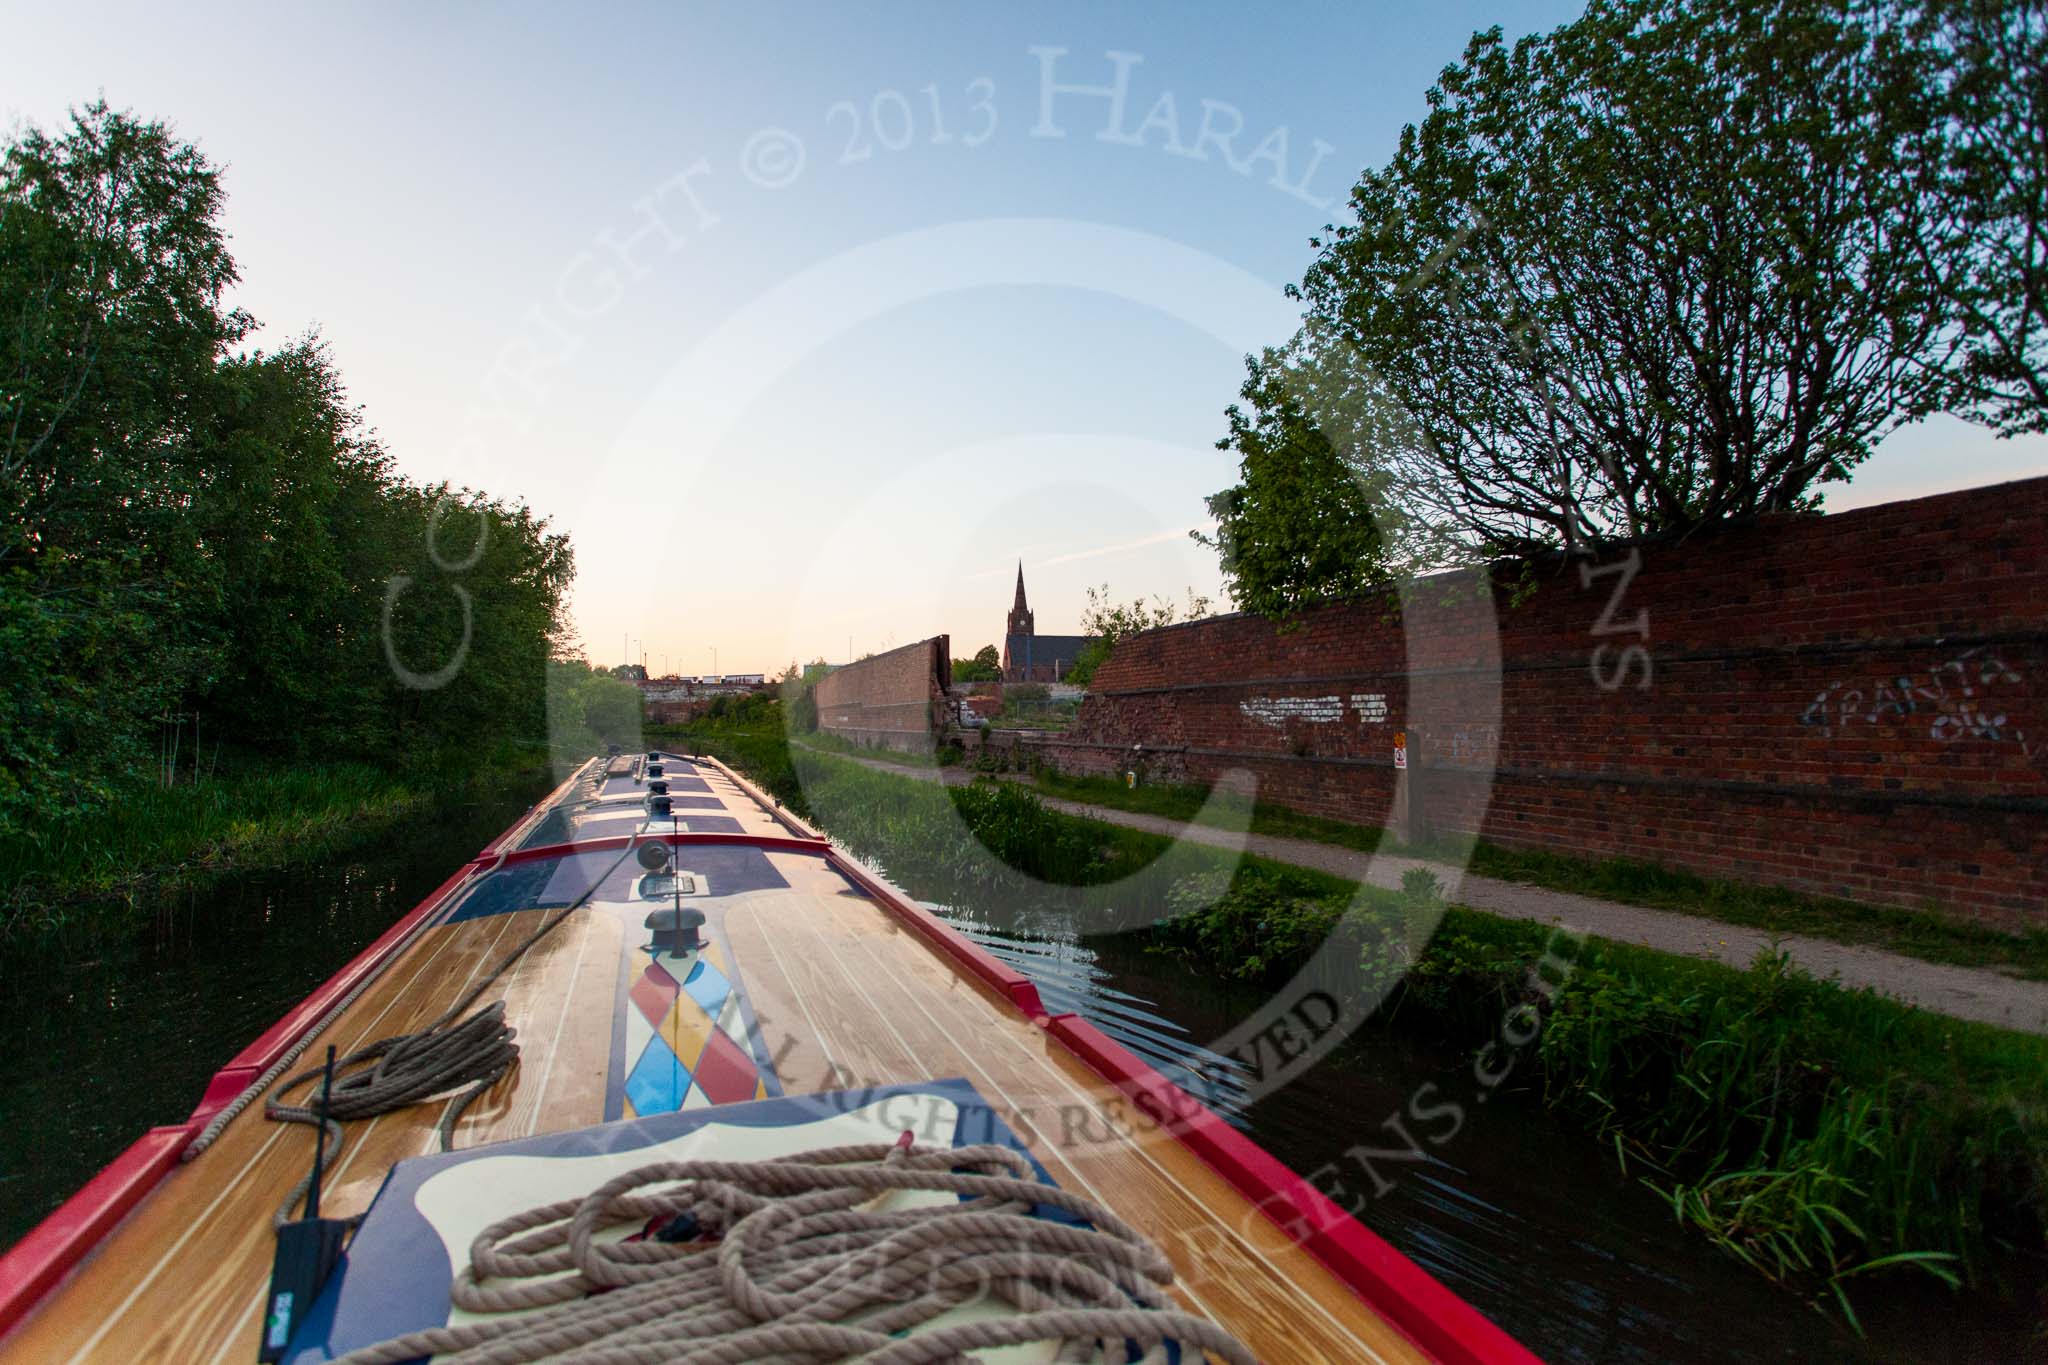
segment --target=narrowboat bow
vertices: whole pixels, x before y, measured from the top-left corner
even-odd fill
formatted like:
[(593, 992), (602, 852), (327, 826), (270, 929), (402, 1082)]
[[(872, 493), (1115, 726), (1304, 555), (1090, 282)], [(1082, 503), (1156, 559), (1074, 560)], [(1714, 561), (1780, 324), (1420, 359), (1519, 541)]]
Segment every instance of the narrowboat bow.
[(1278, 1361), (1532, 1360), (1504, 1333), (1229, 1125), (1075, 1014), (1048, 1014), (1029, 979), (1007, 968), (712, 759), (653, 752), (591, 761), (223, 1069), (186, 1122), (151, 1130), (0, 1261), (0, 1353), (19, 1360), (649, 1359), (1250, 1359)]

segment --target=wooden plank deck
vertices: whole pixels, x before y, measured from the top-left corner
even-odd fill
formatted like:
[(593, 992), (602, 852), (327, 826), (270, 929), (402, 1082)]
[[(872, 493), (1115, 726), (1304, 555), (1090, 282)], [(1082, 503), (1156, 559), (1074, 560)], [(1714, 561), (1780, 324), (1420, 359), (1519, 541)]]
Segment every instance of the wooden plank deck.
[[(1177, 1140), (1143, 1123), (1123, 1096), (986, 986), (959, 971), (815, 854), (776, 851), (765, 856), (787, 886), (694, 901), (713, 913), (787, 1094), (955, 1076), (972, 1082), (1062, 1185), (1104, 1202), (1160, 1243), (1176, 1266), (1175, 1294), (1275, 1360), (1357, 1362), (1423, 1359), (1418, 1350)], [(311, 1161), (312, 1130), (265, 1120), (259, 1102), (233, 1121), (208, 1153), (174, 1171), (0, 1347), (10, 1361), (244, 1361), (252, 1359), (273, 1250), (272, 1214)], [(472, 1107), (455, 1130), (458, 1147), (591, 1125), (603, 1119), (623, 955), (631, 951), (622, 914), (596, 904), (573, 912), (483, 997), (504, 999), (523, 1049), (519, 1068)], [(430, 1023), (551, 913), (523, 909), (428, 929), (305, 1055), (309, 1065), (331, 1040), (341, 1052)], [(347, 1126), (344, 1151), (332, 1168), (323, 1212), (343, 1216), (366, 1208), (394, 1161), (430, 1150), (443, 1106), (431, 1103)], [(714, 792), (751, 833), (785, 833), (738, 785), (707, 771)]]
[(727, 911), (724, 927), (737, 955), (752, 966), (746, 984), (771, 1044), (784, 1058), (784, 1079), (817, 1077), (809, 1089), (861, 1087), (911, 1075), (969, 1079), (1062, 1185), (1106, 1204), (1161, 1245), (1176, 1269), (1175, 1296), (1262, 1350), (1286, 1342), (1284, 1360), (1360, 1362), (1422, 1359), (1413, 1346), (1171, 1136), (1143, 1122), (1122, 1096), (1041, 1032), (947, 966), (866, 900), (810, 890), (748, 896)]

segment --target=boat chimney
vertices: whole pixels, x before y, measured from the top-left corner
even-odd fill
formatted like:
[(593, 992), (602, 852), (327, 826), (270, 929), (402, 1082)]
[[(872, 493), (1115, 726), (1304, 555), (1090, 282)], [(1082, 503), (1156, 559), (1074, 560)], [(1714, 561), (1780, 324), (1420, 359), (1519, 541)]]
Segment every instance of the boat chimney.
[(651, 951), (678, 955), (698, 951), (704, 946), (698, 931), (706, 921), (703, 912), (694, 908), (665, 907), (648, 913), (643, 923), (652, 935)]

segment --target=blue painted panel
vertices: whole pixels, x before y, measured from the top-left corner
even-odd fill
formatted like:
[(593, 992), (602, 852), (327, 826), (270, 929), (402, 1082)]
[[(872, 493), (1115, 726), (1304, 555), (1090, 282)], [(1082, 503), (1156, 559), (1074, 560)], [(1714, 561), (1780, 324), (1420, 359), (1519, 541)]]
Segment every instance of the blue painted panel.
[[(968, 1081), (949, 1079), (850, 1091), (769, 1099), (654, 1116), (400, 1161), (392, 1168), (342, 1261), (292, 1342), (291, 1365), (315, 1365), (392, 1337), (446, 1324), (453, 1271), (440, 1239), (415, 1206), (419, 1187), (439, 1171), (485, 1156), (579, 1156), (597, 1153), (628, 1153), (681, 1136), (708, 1122), (739, 1126), (780, 1127), (859, 1109), (893, 1095), (936, 1094), (953, 1101), (960, 1113), (953, 1146), (998, 1141), (1030, 1157), (1029, 1151)], [(1034, 1158), (1031, 1163), (1042, 1183), (1055, 1183)]]
[(701, 959), (695, 964), (683, 988), (714, 1022), (731, 990), (730, 982), (716, 967)]
[(639, 1113), (644, 1115), (668, 1112), (679, 1108), (690, 1083), (690, 1073), (664, 1039), (658, 1034), (651, 1038), (627, 1079), (625, 1087), (626, 1095)]

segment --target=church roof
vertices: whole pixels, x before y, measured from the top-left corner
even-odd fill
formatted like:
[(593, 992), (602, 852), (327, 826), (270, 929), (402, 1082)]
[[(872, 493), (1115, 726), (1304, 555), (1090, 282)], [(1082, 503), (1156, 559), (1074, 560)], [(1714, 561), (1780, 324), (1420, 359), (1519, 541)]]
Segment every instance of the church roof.
[(1005, 636), (1004, 656), (1007, 666), (1014, 667), (1060, 662), (1071, 663), (1092, 637), (1080, 636), (1060, 636), (1021, 633)]

